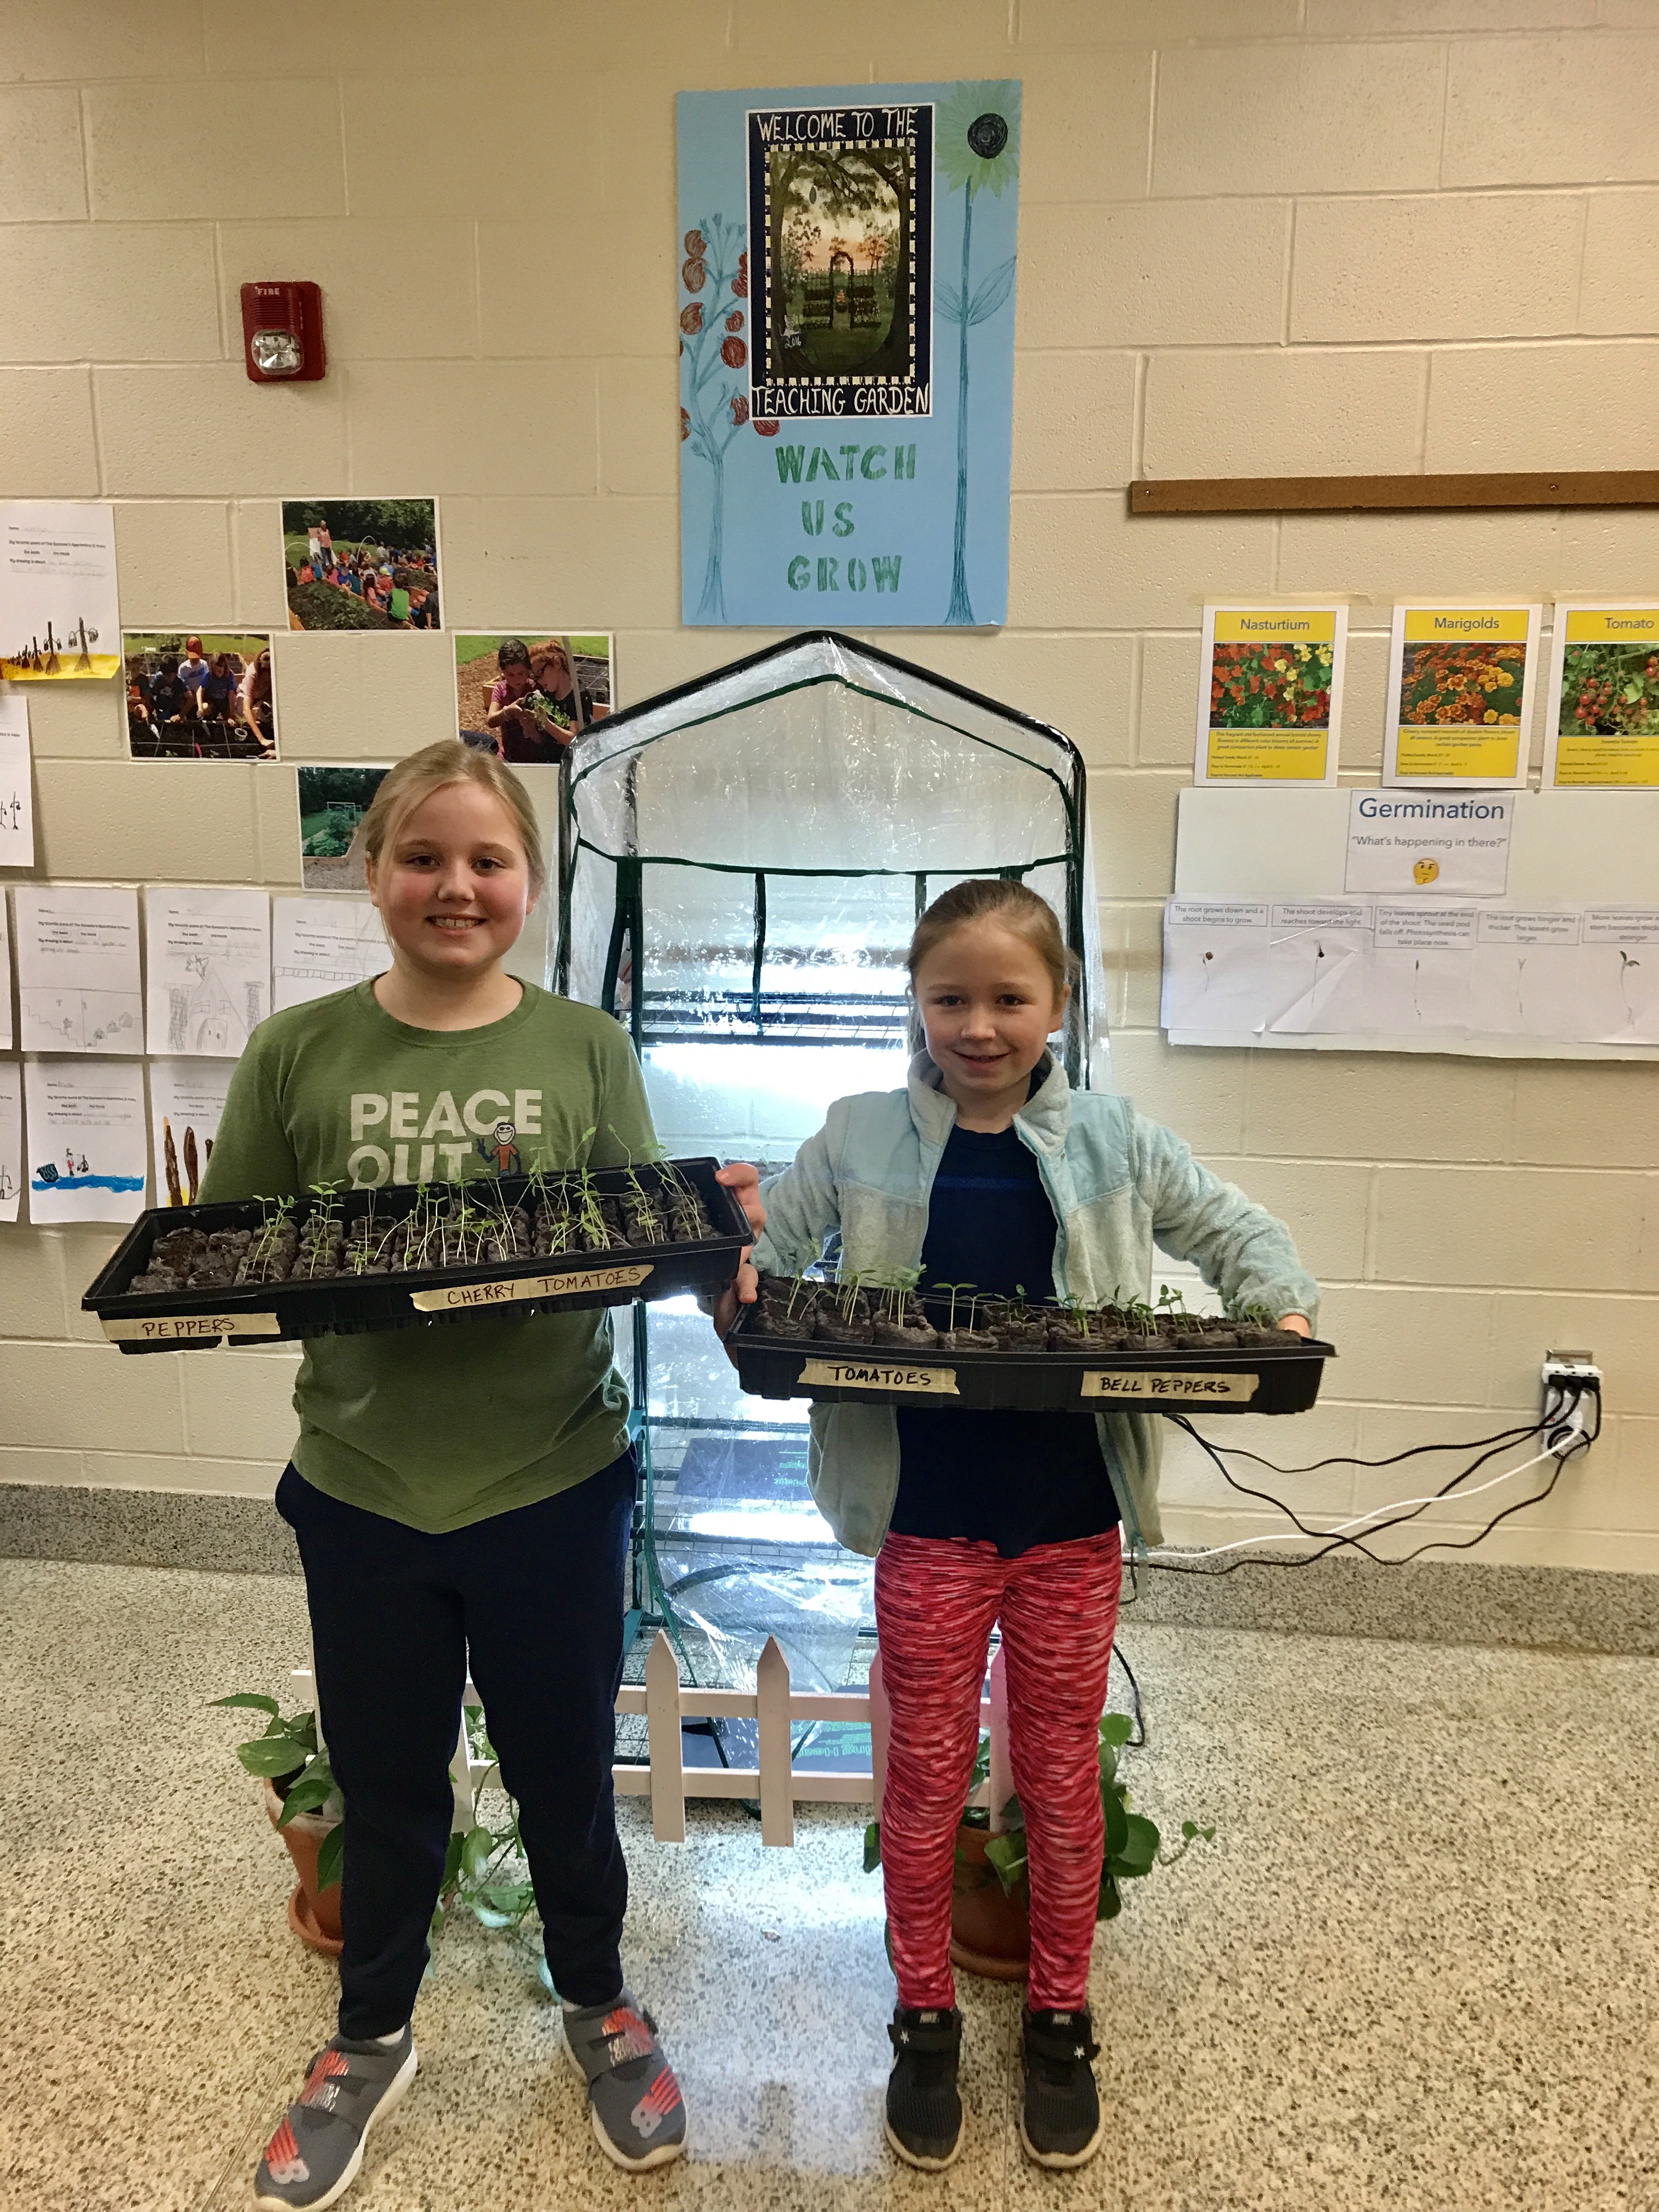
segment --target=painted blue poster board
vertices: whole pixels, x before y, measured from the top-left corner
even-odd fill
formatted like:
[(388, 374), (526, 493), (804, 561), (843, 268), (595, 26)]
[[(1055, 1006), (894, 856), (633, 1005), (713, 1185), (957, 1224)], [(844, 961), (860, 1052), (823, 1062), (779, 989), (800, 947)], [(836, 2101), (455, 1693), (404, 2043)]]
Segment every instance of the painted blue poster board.
[(689, 624), (776, 627), (994, 625), (1006, 621), (1020, 93), (1018, 82), (978, 82), (680, 94), (678, 103), (682, 617)]

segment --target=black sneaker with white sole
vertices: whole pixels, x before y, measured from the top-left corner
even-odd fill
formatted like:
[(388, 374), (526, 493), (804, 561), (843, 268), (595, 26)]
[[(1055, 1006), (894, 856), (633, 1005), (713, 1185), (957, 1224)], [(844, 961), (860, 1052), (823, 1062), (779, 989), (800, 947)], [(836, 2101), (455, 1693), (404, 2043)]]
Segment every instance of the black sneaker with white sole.
[(888, 2031), (896, 2055), (886, 2092), (885, 2137), (899, 2157), (912, 2166), (931, 2172), (950, 2166), (960, 2152), (963, 2112), (957, 2085), (963, 2023), (959, 2008), (922, 2009), (897, 2006)]
[(1100, 2050), (1093, 2036), (1091, 2014), (1086, 2008), (1076, 2011), (1026, 2010), (1024, 2027), (1024, 2085), (1020, 2133), (1025, 2151), (1038, 2165), (1054, 2169), (1074, 2168), (1087, 2163), (1098, 2150), (1104, 2130), (1091, 2063)]
[(322, 2212), (343, 2195), (360, 2170), (368, 2132), (398, 2100), (414, 2077), (418, 2062), (408, 2025), (392, 2044), (337, 2036), (312, 2060), (300, 2098), (290, 2106), (264, 2149), (255, 2174), (254, 2203), (262, 2212)]

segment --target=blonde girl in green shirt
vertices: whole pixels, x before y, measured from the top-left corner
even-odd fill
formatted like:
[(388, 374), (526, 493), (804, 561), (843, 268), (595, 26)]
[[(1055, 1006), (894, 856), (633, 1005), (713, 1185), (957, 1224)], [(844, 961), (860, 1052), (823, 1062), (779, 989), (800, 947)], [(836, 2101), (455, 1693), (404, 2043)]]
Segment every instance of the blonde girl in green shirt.
[[(687, 2122), (678, 2081), (623, 1976), (619, 1947), (628, 1888), (611, 1791), (614, 1698), (621, 1671), (623, 1563), (635, 1492), (625, 1387), (614, 1368), (610, 1315), (578, 1310), (309, 1340), (295, 1391), (301, 1430), (276, 1500), (295, 1534), (306, 1577), (320, 1719), (345, 1803), (338, 2027), (265, 2148), (254, 2179), (258, 2206), (316, 2209), (334, 2203), (357, 2174), (368, 2129), (406, 2089), (416, 2069), (410, 2021), (443, 1868), (453, 1807), (448, 1772), (469, 1664), (520, 1821), (569, 2058), (586, 2078), (599, 2146), (620, 2167), (641, 2172), (682, 2153)], [(237, 1069), (201, 1195), (204, 1202), (297, 1194), (320, 1182), (368, 1186), (489, 1175), (515, 1152), (526, 1170), (621, 1164), (650, 1152), (655, 1139), (637, 1061), (614, 1019), (512, 977), (502, 964), (544, 886), (541, 843), (527, 792), (503, 763), (449, 739), (408, 757), (386, 776), (359, 833), (371, 895), (386, 927), (392, 964), (375, 980), (272, 1017), (257, 1030)], [(753, 1168), (721, 1171), (760, 1226)], [(753, 1273), (744, 1262), (736, 1295), (753, 1297)]]

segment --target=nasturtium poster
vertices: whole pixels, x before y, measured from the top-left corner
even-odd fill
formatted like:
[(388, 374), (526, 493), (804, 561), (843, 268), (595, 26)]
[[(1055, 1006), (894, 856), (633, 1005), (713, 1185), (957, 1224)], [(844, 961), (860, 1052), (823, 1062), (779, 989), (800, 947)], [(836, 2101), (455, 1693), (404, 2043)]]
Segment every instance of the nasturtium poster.
[(976, 82), (681, 94), (678, 104), (682, 613), (687, 623), (785, 627), (991, 625), (1006, 621), (1020, 111), (1018, 82)]

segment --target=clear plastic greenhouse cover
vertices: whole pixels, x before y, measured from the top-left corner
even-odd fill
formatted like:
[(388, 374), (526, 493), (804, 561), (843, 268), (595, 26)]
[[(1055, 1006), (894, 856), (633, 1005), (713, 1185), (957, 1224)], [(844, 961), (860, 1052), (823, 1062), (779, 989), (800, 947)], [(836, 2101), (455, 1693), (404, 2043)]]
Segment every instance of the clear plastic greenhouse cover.
[[(601, 722), (572, 749), (564, 815), (557, 987), (626, 1021), (641, 1057), (659, 1135), (667, 1149), (785, 1165), (838, 1095), (902, 1085), (908, 1060), (904, 954), (918, 915), (963, 877), (1016, 877), (1052, 904), (1081, 969), (1060, 1049), (1074, 1084), (1108, 1085), (1109, 1054), (1082, 765), (1068, 738), (1029, 717), (857, 641), (823, 631), (802, 635)], [(682, 1658), (702, 1679), (737, 1680), (774, 1632), (809, 1686), (833, 1686), (841, 1650), (857, 1675), (857, 1620), (868, 1619), (868, 1564), (838, 1551), (805, 1489), (805, 1407), (746, 1399), (701, 1315), (653, 1305), (636, 1334), (653, 1492), (646, 1542), (653, 1604), (682, 1638)]]

